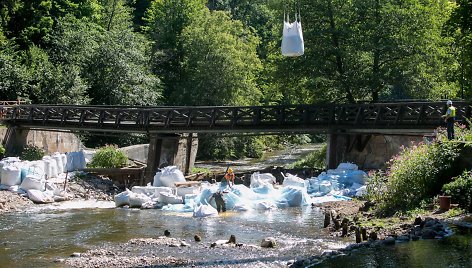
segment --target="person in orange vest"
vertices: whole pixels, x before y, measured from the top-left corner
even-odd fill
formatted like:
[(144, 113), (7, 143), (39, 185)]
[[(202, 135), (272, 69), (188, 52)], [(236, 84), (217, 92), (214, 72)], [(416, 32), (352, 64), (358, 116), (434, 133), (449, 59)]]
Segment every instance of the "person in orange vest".
[(221, 182), (221, 186), (224, 187), (229, 186), (231, 189), (234, 184), (235, 176), (232, 168), (228, 168), (228, 169)]
[(456, 109), (453, 105), (452, 107), (452, 101), (448, 99), (447, 104), (448, 108), (445, 115), (443, 115), (443, 117), (447, 125), (447, 134), (448, 140), (450, 140), (454, 139), (454, 125), (456, 113)]

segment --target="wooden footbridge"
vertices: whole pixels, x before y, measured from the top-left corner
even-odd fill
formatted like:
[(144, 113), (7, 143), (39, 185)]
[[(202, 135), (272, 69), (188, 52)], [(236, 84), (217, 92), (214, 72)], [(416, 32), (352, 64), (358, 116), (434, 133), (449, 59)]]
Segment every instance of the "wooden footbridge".
[[(345, 104), (263, 106), (223, 107), (156, 107), (134, 106), (86, 106), (64, 105), (3, 105), (0, 121), (7, 125), (31, 129), (112, 132), (145, 133), (227, 133), (296, 132), (300, 133), (321, 132), (328, 133), (340, 131), (351, 133), (420, 133), (429, 132), (443, 123), (441, 117), (447, 109), (445, 102), (404, 102), (402, 103)], [(469, 102), (455, 102), (454, 105), (457, 109), (457, 120), (462, 123), (464, 117), (471, 118), (471, 108)]]
[[(9, 127), (4, 141), (7, 151), (24, 146), (29, 130), (131, 133), (147, 133), (150, 138), (148, 157), (148, 169), (146, 177), (150, 180), (159, 166), (164, 163), (179, 165), (184, 172), (188, 172), (193, 164), (196, 143), (193, 133), (323, 133), (328, 133), (328, 166), (333, 167), (342, 160), (344, 154), (356, 149), (361, 153), (373, 135), (408, 135), (419, 136), (433, 133), (434, 129), (444, 124), (442, 117), (445, 113), (447, 108), (444, 102), (405, 102), (362, 104), (324, 104), (302, 105), (222, 107), (176, 107), (61, 105), (26, 105), (19, 103), (0, 103), (0, 122)], [(458, 123), (466, 123), (465, 118), (471, 118), (471, 102), (454, 102)]]

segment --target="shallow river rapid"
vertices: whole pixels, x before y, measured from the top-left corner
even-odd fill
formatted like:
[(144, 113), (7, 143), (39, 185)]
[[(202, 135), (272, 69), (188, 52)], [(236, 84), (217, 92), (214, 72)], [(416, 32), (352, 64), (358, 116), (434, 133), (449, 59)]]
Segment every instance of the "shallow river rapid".
[(194, 246), (193, 235), (199, 234), (207, 248), (212, 241), (227, 240), (231, 234), (236, 235), (237, 242), (259, 246), (262, 239), (266, 237), (275, 237), (278, 244), (277, 249), (240, 250), (236, 257), (233, 251), (223, 252), (218, 255), (213, 254), (211, 250), (192, 250), (192, 246), (185, 250), (175, 251), (171, 248), (160, 254), (204, 262), (222, 261), (232, 263), (246, 263), (241, 266), (256, 267), (254, 263), (262, 259), (272, 267), (277, 266), (284, 267), (287, 261), (297, 256), (309, 256), (318, 254), (327, 249), (335, 249), (343, 246), (352, 239), (345, 240), (327, 237), (321, 228), (323, 215), (319, 208), (306, 207), (269, 211), (235, 212), (227, 212), (218, 217), (208, 218), (193, 218), (191, 213), (179, 213), (157, 210), (113, 209), (115, 208), (52, 210), (48, 209), (24, 213), (3, 215), (0, 219), (0, 267), (60, 267), (64, 264), (52, 263), (56, 258), (66, 258), (74, 252), (83, 252), (94, 247), (126, 242), (132, 238), (155, 238), (164, 234), (164, 230), (169, 230), (173, 237), (185, 240)]

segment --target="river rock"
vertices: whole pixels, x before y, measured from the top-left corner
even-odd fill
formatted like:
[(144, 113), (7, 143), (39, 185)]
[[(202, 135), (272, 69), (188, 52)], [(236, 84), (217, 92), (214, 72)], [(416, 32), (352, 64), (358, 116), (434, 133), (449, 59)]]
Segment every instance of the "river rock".
[(202, 236), (196, 235), (195, 234), (194, 239), (196, 242), (200, 242), (202, 240), (201, 237)]
[(376, 232), (371, 232), (369, 235), (369, 239), (374, 240), (374, 241), (378, 239), (378, 236)]
[(444, 230), (445, 229), (442, 223), (439, 222), (435, 224), (433, 228), (435, 231), (439, 232)]
[(413, 225), (421, 225), (423, 221), (423, 219), (419, 216), (415, 218)]
[(383, 239), (383, 244), (386, 245), (394, 245), (395, 243), (395, 238), (391, 236), (387, 237), (384, 241)]
[(72, 257), (80, 257), (81, 255), (81, 253), (75, 252), (70, 255)]
[(435, 237), (437, 234), (438, 233), (434, 230), (430, 228), (426, 228), (426, 226), (422, 231), (422, 235), (420, 236), (424, 239), (431, 239), (435, 238)]
[(170, 236), (170, 231), (166, 230), (165, 229), (164, 234), (167, 238), (168, 237)]
[(423, 228), (427, 228), (435, 226), (438, 222), (439, 221), (435, 219), (427, 218), (425, 221), (425, 223), (423, 227)]
[(229, 239), (228, 243), (236, 244), (236, 239), (235, 235), (231, 235)]
[(261, 247), (264, 248), (272, 248), (276, 247), (276, 240), (274, 238), (270, 237), (266, 238), (264, 238), (261, 243)]
[(419, 236), (415, 235), (414, 235), (410, 238), (412, 238), (412, 241), (417, 241), (421, 238)]
[(410, 237), (405, 235), (401, 235), (403, 236), (398, 236), (397, 239), (398, 241), (405, 242), (410, 240)]

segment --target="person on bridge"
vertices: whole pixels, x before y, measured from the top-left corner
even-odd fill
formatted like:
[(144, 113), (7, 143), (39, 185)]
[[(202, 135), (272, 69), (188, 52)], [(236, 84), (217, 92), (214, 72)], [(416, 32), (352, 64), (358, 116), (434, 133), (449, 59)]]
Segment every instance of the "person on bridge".
[(228, 169), (221, 182), (221, 187), (226, 188), (228, 185), (231, 189), (234, 184), (235, 176), (232, 168), (228, 168)]
[(448, 99), (447, 104), (448, 108), (445, 115), (443, 115), (443, 117), (447, 125), (447, 134), (448, 140), (450, 140), (454, 139), (454, 125), (456, 113), (456, 109), (453, 105), (452, 107), (452, 101)]

